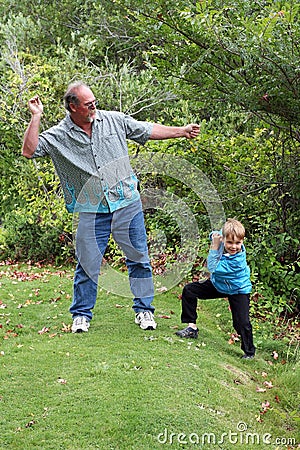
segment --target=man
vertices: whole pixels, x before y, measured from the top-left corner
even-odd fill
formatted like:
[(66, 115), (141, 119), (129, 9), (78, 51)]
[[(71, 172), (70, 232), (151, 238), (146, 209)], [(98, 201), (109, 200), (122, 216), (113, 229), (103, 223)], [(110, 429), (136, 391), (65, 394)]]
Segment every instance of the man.
[(138, 187), (138, 182), (130, 165), (126, 140), (130, 139), (144, 145), (149, 138), (159, 140), (179, 137), (194, 138), (200, 133), (199, 125), (193, 124), (182, 127), (175, 127), (138, 121), (127, 115), (118, 112), (97, 110), (96, 106), (97, 102), (91, 89), (81, 81), (69, 85), (64, 97), (67, 113), (65, 118), (57, 125), (39, 134), (40, 122), (44, 106), (37, 95), (28, 102), (32, 117), (24, 136), (22, 155), (28, 158), (50, 156), (58, 174), (64, 194), (66, 207), (70, 213), (79, 212), (79, 221), (76, 238), (76, 250), (77, 264), (74, 279), (73, 300), (70, 309), (73, 319), (72, 332), (87, 332), (92, 318), (92, 310), (96, 303), (98, 279), (102, 259), (111, 234), (125, 254), (131, 290), (134, 296), (133, 307), (135, 314), (135, 321), (143, 330), (156, 329), (153, 303), (154, 291), (151, 266), (149, 260), (143, 214)]

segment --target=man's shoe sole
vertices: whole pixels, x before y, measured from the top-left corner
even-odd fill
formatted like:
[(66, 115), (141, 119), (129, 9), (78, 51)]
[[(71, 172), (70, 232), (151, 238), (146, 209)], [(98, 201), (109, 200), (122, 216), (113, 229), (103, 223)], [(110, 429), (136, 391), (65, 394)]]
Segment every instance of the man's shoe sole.
[(155, 330), (156, 328), (156, 324), (155, 326), (151, 325), (150, 325), (145, 328), (140, 325), (140, 328), (144, 330)]

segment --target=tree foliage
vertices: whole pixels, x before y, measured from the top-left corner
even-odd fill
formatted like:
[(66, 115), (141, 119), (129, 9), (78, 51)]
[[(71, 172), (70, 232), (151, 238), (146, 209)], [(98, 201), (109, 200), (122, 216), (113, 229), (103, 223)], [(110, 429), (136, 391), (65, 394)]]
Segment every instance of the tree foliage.
[(133, 31), (137, 33), (136, 42), (142, 52), (146, 63), (157, 65), (164, 76), (174, 76), (190, 86), (194, 96), (202, 100), (209, 112), (213, 112), (215, 107), (235, 105), (239, 110), (248, 111), (265, 121), (272, 126), (291, 134), (295, 139), (299, 140), (299, 120), (300, 116), (299, 101), (299, 50), (300, 29), (299, 24), (300, 5), (296, 1), (255, 1), (237, 0), (233, 2), (206, 0), (196, 2), (190, 1), (159, 1), (152, 3), (133, 0), (120, 1), (115, 2), (124, 8), (125, 3)]

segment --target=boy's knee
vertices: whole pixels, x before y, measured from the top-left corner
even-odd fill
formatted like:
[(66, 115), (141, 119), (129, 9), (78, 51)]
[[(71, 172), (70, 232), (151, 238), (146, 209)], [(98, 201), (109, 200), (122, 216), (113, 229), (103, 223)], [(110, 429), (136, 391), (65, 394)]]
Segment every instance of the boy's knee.
[(186, 284), (183, 289), (182, 293), (182, 297), (185, 298), (189, 298), (191, 296), (190, 289), (190, 284)]

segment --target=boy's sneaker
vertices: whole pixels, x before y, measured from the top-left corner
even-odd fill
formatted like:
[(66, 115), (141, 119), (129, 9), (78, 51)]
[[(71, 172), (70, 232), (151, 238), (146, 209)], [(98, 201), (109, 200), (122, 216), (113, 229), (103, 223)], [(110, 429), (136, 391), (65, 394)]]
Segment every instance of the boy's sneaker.
[(141, 329), (146, 330), (155, 330), (157, 326), (156, 322), (154, 321), (154, 317), (152, 312), (148, 311), (143, 311), (145, 312), (140, 312), (136, 314), (135, 319), (135, 323), (139, 325)]
[(186, 327), (185, 329), (178, 331), (175, 334), (180, 337), (183, 338), (192, 338), (197, 339), (198, 337), (198, 328), (196, 329), (191, 328), (193, 327)]
[(88, 332), (90, 325), (89, 321), (87, 320), (85, 316), (78, 316), (74, 318), (73, 323), (71, 329), (72, 333)]
[(241, 356), (241, 359), (253, 359), (254, 357), (254, 355), (249, 355), (245, 354)]

